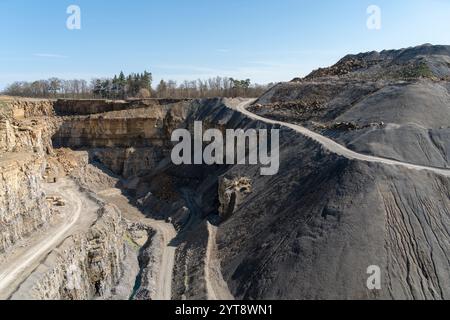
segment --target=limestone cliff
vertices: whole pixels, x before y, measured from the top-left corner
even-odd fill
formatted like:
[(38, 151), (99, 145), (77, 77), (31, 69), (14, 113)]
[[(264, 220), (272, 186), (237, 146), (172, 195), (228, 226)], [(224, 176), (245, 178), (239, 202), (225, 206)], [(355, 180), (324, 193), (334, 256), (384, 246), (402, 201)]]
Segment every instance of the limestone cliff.
[(41, 157), (29, 154), (14, 154), (0, 157), (0, 253), (5, 251), (18, 241), (36, 231), (47, 227), (50, 221), (52, 214), (48, 205), (41, 187), (42, 181), (41, 177), (46, 165), (45, 160)]
[(6, 119), (0, 119), (0, 152), (28, 152), (42, 154), (51, 154), (53, 149), (51, 139), (55, 127), (52, 122), (48, 121), (38, 120), (18, 121)]
[(47, 165), (46, 155), (53, 153), (51, 138), (55, 122), (33, 117), (52, 115), (52, 102), (48, 100), (9, 99), (1, 102), (0, 125), (0, 252), (3, 252), (19, 241), (39, 230), (45, 229), (51, 221), (52, 213), (46, 201), (42, 186), (42, 181)]
[[(172, 104), (164, 104), (160, 100), (158, 103), (128, 104), (118, 102), (114, 104), (106, 103), (99, 106), (95, 103), (92, 108), (88, 108), (86, 112), (95, 112), (99, 110), (119, 109), (101, 114), (95, 114), (80, 116), (62, 117), (60, 126), (53, 138), (54, 145), (67, 147), (75, 149), (84, 149), (89, 148), (92, 160), (100, 162), (105, 165), (116, 174), (120, 175), (126, 178), (138, 175), (153, 168), (170, 153), (171, 144), (170, 139), (173, 130), (183, 125), (191, 110), (191, 105), (187, 102), (179, 102)], [(69, 109), (77, 113), (84, 114), (79, 104), (64, 102), (69, 105)], [(121, 110), (125, 105), (132, 109)]]

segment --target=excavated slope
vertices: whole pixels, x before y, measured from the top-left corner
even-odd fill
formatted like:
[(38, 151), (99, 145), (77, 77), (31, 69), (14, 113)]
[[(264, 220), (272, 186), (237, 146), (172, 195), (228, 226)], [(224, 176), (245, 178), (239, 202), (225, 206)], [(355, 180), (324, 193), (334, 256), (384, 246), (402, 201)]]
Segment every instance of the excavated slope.
[(438, 167), (450, 167), (450, 81), (450, 46), (425, 46), (396, 50), (349, 55), (331, 67), (317, 70), (305, 78), (277, 85), (260, 98), (252, 110), (258, 114), (283, 121), (300, 123), (337, 141), (355, 151), (413, 163)]
[[(144, 163), (125, 185), (142, 205), (145, 213), (163, 218), (171, 216), (183, 232), (179, 235), (173, 282), (174, 298), (206, 298), (208, 285), (201, 280), (206, 277), (204, 259), (207, 249), (208, 237), (205, 219), (216, 220), (221, 205), (227, 207), (231, 203), (220, 203), (230, 199), (217, 192), (224, 176), (230, 179), (248, 178), (251, 182), (251, 192), (239, 195), (239, 201), (218, 227), (217, 250), (224, 278), (232, 295), (240, 299), (449, 299), (449, 245), (450, 179), (431, 172), (414, 170), (392, 165), (362, 162), (334, 155), (318, 144), (289, 129), (281, 129), (281, 169), (277, 175), (266, 177), (260, 176), (258, 166), (209, 167), (205, 166), (172, 166), (167, 158), (161, 160), (156, 170)], [(185, 119), (170, 127), (182, 126), (192, 129), (193, 120), (202, 120), (205, 127), (228, 128), (272, 128), (268, 124), (250, 119), (227, 106), (224, 100), (193, 101), (186, 109)], [(378, 265), (382, 271), (382, 291), (371, 291), (366, 288), (367, 267)], [(104, 132), (95, 133), (90, 127), (92, 119), (84, 118), (86, 140), (105, 141)], [(161, 145), (159, 133), (143, 139), (148, 145), (138, 139), (134, 141), (145, 149)], [(104, 126), (111, 127), (117, 122), (113, 113), (103, 115)], [(80, 119), (73, 119), (61, 128), (78, 128)], [(138, 134), (135, 128), (131, 128), (120, 132), (121, 137)], [(149, 112), (141, 110), (142, 118)], [(189, 213), (181, 214), (183, 206)], [(167, 131), (163, 125), (158, 132)], [(117, 148), (125, 147), (119, 142)], [(128, 111), (135, 117), (135, 111)]]

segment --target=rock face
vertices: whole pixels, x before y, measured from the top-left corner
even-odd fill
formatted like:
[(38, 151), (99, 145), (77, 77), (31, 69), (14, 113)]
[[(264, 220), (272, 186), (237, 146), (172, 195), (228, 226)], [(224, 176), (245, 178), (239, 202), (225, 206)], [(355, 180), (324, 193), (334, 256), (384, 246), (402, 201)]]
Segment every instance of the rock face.
[(11, 99), (13, 100), (1, 101), (0, 124), (0, 245), (0, 252), (4, 252), (17, 242), (38, 231), (46, 229), (52, 220), (53, 214), (48, 205), (42, 187), (43, 178), (47, 164), (46, 155), (52, 153), (51, 137), (53, 134), (54, 122), (41, 119), (33, 119), (34, 116), (44, 117), (52, 114), (52, 101), (27, 99), (23, 100)]
[(56, 146), (62, 145), (74, 148), (107, 148), (109, 147), (122, 148), (158, 146), (162, 146), (170, 142), (171, 128), (176, 128), (186, 119), (189, 108), (189, 104), (185, 103), (177, 103), (179, 104), (125, 110), (108, 112), (108, 113), (66, 118), (52, 140)]
[(1, 117), (13, 118), (17, 120), (22, 120), (26, 118), (38, 117), (43, 116), (54, 116), (54, 100), (36, 99), (28, 99), (22, 98), (18, 99), (12, 98), (8, 98), (7, 100), (1, 99), (0, 104), (1, 109), (0, 112)]
[(47, 227), (51, 219), (52, 215), (51, 211), (47, 203), (41, 186), (42, 176), (45, 166), (45, 162), (43, 158), (27, 154), (19, 154), (21, 155), (8, 157), (10, 159), (0, 158), (0, 253), (4, 252), (14, 244), (32, 233)]
[(112, 207), (106, 206), (99, 213), (100, 217), (87, 233), (75, 235), (66, 240), (58, 250), (50, 255), (44, 263), (21, 287), (12, 299), (62, 300), (82, 300), (100, 298), (110, 295), (112, 291), (119, 282), (124, 268), (123, 263), (125, 255), (124, 239), (126, 231), (126, 227), (119, 212)]
[[(132, 297), (134, 300), (152, 300), (158, 297), (157, 289), (158, 287), (158, 278), (160, 270), (159, 260), (161, 253), (161, 249), (163, 245), (163, 240), (159, 234), (152, 230), (147, 228), (148, 237), (141, 249), (139, 260), (140, 271), (137, 277), (138, 281), (136, 283)], [(139, 226), (138, 230), (146, 229), (142, 226)]]
[(164, 105), (177, 103), (185, 101), (189, 101), (184, 99), (160, 99), (156, 100), (154, 99), (130, 101), (94, 100), (69, 100), (61, 99), (54, 102), (53, 107), (55, 113), (59, 115), (67, 115), (71, 116), (76, 115), (91, 115), (105, 113), (113, 111), (118, 111), (145, 108), (157, 108)]
[(128, 178), (140, 175), (156, 167), (165, 157), (166, 151), (159, 147), (149, 147), (145, 148), (108, 148), (92, 149), (90, 152), (90, 156), (92, 160), (97, 161), (103, 164), (116, 174), (125, 178)]
[(52, 146), (51, 139), (53, 132), (53, 126), (51, 122), (37, 121), (25, 121), (17, 122), (13, 120), (5, 119), (0, 120), (0, 151), (5, 152), (27, 152), (36, 153), (42, 155), (52, 153)]
[(244, 177), (240, 177), (233, 179), (225, 177), (221, 177), (219, 181), (219, 200), (220, 204), (219, 211), (219, 215), (225, 220), (232, 216), (232, 215), (237, 209), (245, 197), (252, 191), (251, 180)]
[[(174, 129), (183, 125), (190, 112), (191, 106), (188, 102), (179, 102), (167, 105), (162, 100), (156, 104), (125, 104), (130, 109), (109, 112), (87, 116), (66, 117), (53, 138), (54, 146), (63, 146), (75, 149), (89, 147), (92, 159), (101, 162), (115, 173), (126, 178), (138, 175), (153, 168), (170, 153), (171, 145), (171, 134)], [(75, 109), (81, 108), (77, 103)], [(89, 111), (94, 112), (95, 108)]]

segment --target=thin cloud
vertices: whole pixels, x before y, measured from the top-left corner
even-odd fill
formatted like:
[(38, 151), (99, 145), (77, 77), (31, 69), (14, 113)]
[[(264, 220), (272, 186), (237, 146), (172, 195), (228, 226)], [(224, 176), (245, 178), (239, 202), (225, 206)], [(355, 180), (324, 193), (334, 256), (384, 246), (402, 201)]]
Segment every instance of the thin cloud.
[(68, 57), (68, 56), (58, 54), (42, 53), (36, 53), (32, 55), (36, 57), (46, 58), (61, 59), (69, 58)]
[(208, 73), (213, 72), (217, 69), (207, 67), (191, 65), (173, 65), (161, 64), (155, 66), (155, 69), (168, 70), (174, 70), (178, 71), (181, 70), (194, 72), (201, 73)]

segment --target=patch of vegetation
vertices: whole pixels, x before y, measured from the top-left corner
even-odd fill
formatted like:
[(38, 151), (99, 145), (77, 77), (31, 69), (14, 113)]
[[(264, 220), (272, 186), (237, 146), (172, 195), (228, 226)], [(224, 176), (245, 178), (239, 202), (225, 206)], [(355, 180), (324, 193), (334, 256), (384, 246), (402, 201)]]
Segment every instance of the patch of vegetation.
[(411, 65), (409, 65), (401, 69), (398, 74), (398, 78), (405, 79), (409, 79), (426, 78), (430, 79), (435, 78), (435, 76), (429, 67), (425, 62), (420, 62), (419, 64)]
[(123, 236), (123, 240), (128, 243), (133, 250), (138, 251), (140, 250), (140, 246), (134, 241), (128, 233), (127, 233)]
[(8, 112), (7, 108), (8, 106), (6, 102), (0, 100), (0, 116), (1, 118), (5, 117)]

